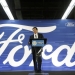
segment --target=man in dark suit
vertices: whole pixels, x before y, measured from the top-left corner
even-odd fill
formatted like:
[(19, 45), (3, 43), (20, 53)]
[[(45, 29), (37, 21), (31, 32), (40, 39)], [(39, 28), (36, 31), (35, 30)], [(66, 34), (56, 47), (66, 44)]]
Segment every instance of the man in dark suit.
[[(41, 72), (41, 68), (42, 60), (41, 55), (38, 59), (38, 61), (37, 63), (36, 60), (36, 55), (41, 48), (42, 47), (32, 47), (32, 54), (33, 58), (34, 68), (35, 72)], [(32, 29), (34, 34), (30, 36), (29, 43), (30, 45), (30, 39), (39, 39), (40, 37), (40, 39), (44, 38), (42, 34), (38, 33), (38, 31), (37, 27), (35, 27)], [(37, 64), (38, 62), (38, 65)]]

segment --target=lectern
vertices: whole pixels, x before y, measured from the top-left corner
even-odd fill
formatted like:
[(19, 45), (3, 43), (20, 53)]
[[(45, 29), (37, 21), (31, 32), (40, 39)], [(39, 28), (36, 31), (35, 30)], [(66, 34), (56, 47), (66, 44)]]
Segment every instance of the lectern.
[(30, 43), (32, 47), (37, 48), (35, 47), (40, 47), (41, 49), (38, 51), (37, 56), (41, 56), (40, 55), (43, 49), (42, 48), (46, 43), (47, 41), (47, 39), (45, 38), (41, 39), (30, 39)]
[[(40, 39), (42, 38), (38, 39), (30, 39), (30, 45), (36, 49), (36, 47), (40, 47), (40, 49), (36, 55), (36, 61), (38, 61), (38, 57), (41, 56), (41, 53), (43, 49), (43, 46), (47, 43), (47, 39), (46, 38)], [(48, 73), (40, 73), (38, 74), (29, 74), (32, 75), (48, 75)]]

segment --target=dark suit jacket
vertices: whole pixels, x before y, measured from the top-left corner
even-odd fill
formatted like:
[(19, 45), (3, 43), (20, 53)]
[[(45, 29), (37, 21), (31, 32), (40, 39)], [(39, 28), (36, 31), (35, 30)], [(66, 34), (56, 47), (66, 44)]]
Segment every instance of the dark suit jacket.
[[(35, 48), (37, 53), (39, 51), (41, 47), (35, 47), (37, 48), (32, 47), (32, 52), (34, 52)], [(38, 39), (40, 39), (44, 38), (43, 35), (44, 34), (38, 33)], [(30, 39), (34, 39), (34, 34), (30, 36), (29, 41), (30, 43)]]

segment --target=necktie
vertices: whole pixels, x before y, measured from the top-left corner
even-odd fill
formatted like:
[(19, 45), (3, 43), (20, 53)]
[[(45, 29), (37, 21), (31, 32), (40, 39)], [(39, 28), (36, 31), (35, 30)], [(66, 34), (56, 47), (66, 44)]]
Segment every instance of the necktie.
[(36, 38), (37, 38), (36, 34), (35, 37)]

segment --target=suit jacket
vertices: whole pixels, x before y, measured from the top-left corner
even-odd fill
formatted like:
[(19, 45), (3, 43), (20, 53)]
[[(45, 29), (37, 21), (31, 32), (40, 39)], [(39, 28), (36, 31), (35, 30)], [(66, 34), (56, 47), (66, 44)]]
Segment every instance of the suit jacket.
[[(32, 52), (34, 52), (35, 48), (37, 53), (39, 51), (41, 47), (32, 47)], [(43, 39), (44, 38), (43, 35), (44, 34), (38, 33), (38, 39)], [(30, 36), (29, 41), (30, 43), (30, 39), (34, 39), (34, 34)]]

